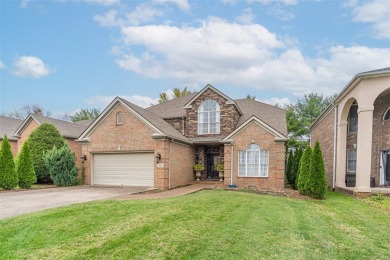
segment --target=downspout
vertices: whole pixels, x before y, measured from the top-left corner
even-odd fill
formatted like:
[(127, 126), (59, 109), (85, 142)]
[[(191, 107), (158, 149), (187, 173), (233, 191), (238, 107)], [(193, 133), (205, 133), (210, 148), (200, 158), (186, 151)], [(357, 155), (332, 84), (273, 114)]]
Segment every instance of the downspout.
[(172, 160), (171, 155), (171, 142), (173, 141), (169, 140), (169, 163), (168, 168), (169, 166), (168, 173), (168, 189), (171, 189), (171, 158)]
[(335, 191), (336, 173), (337, 161), (336, 163), (337, 157), (337, 129), (338, 131), (337, 125), (338, 121), (337, 123), (338, 117), (337, 119), (338, 109), (338, 105), (334, 105), (334, 111), (335, 109), (334, 118), (334, 150), (333, 167), (333, 177), (332, 186), (332, 190)]
[(233, 167), (234, 155), (234, 151), (233, 140), (231, 143), (231, 177), (230, 175), (231, 181), (231, 185), (233, 185)]

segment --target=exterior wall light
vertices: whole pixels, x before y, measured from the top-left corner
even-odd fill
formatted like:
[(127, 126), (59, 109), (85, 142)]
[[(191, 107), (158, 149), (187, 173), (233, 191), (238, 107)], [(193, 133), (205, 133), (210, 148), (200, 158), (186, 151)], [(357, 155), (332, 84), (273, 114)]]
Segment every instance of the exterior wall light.
[(159, 163), (161, 159), (161, 155), (158, 151), (155, 157), (156, 157), (156, 163)]
[(85, 161), (87, 160), (87, 158), (86, 154), (83, 153), (81, 157), (82, 160)]

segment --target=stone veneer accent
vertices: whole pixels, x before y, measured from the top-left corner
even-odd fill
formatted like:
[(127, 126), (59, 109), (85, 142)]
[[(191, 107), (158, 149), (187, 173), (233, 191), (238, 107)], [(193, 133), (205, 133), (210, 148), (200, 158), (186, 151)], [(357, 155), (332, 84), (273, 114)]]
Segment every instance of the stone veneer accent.
[(186, 127), (186, 119), (184, 118), (171, 118), (169, 119), (165, 119), (165, 121), (169, 123), (171, 125), (177, 130), (184, 135), (185, 135), (186, 131), (185, 129)]
[(334, 107), (332, 107), (323, 118), (312, 127), (311, 132), (311, 143), (312, 149), (317, 141), (319, 141), (322, 151), (325, 165), (325, 169), (327, 182), (327, 186), (332, 189), (333, 185), (333, 172), (334, 150), (334, 112), (335, 114)]
[[(227, 100), (223, 97), (211, 89), (207, 89), (205, 92), (194, 101), (192, 103), (192, 108), (186, 109), (187, 114), (186, 131), (185, 136), (190, 138), (197, 137), (211, 137), (209, 136), (218, 137), (224, 137), (234, 131), (236, 125), (239, 118), (239, 112), (233, 104), (226, 104)], [(214, 100), (219, 103), (220, 109), (220, 134), (216, 134), (198, 135), (198, 110), (201, 103), (208, 99)]]
[(378, 97), (374, 103), (373, 120), (373, 127), (372, 150), (372, 169), (371, 176), (375, 177), (375, 185), (377, 186), (379, 185), (380, 171), (381, 150), (390, 150), (390, 120), (383, 120), (384, 113), (390, 106), (390, 94), (386, 94)]

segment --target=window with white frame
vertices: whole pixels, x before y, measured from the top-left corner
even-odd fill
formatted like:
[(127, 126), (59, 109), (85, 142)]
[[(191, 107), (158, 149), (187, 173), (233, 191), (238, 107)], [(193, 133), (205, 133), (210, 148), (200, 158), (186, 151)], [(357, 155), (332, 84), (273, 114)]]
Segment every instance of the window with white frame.
[(352, 173), (356, 172), (357, 153), (356, 149), (348, 149), (347, 152), (347, 172), (352, 172)]
[(260, 150), (259, 146), (255, 144), (250, 144), (245, 151), (239, 151), (239, 174), (238, 172), (239, 177), (268, 177), (268, 168), (269, 154), (268, 150)]
[(122, 125), (123, 123), (123, 116), (122, 112), (118, 112), (116, 115), (116, 124), (118, 125)]
[(220, 133), (220, 108), (219, 104), (215, 101), (210, 99), (208, 99), (201, 104), (198, 111), (198, 134), (216, 134)]
[(352, 105), (349, 112), (348, 117), (348, 132), (351, 133), (355, 133), (357, 132), (358, 124), (358, 105), (355, 100), (355, 102)]
[(385, 111), (384, 115), (383, 120), (390, 120), (390, 107)]

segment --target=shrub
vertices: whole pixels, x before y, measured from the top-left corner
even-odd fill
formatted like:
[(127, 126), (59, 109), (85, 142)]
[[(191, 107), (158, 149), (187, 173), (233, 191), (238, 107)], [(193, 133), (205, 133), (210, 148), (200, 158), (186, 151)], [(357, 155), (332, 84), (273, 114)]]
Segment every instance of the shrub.
[(51, 124), (44, 123), (37, 128), (30, 136), (28, 139), (28, 143), (32, 158), (35, 172), (37, 177), (38, 182), (46, 183), (51, 181), (49, 172), (43, 160), (44, 153), (51, 149), (55, 146), (62, 147), (64, 143), (64, 140), (59, 131)]
[(301, 160), (302, 155), (302, 151), (301, 147), (298, 147), (296, 151), (296, 153), (294, 157), (294, 163), (292, 169), (292, 187), (295, 189), (297, 189), (297, 185), (299, 174), (300, 158)]
[(312, 150), (310, 146), (308, 145), (303, 153), (302, 158), (301, 156), (299, 171), (298, 179), (298, 183), (297, 187), (300, 193), (305, 195), (306, 193), (307, 195), (306, 185), (309, 177), (310, 167), (310, 163), (312, 152)]
[(224, 164), (222, 163), (218, 163), (216, 168), (218, 172), (219, 171), (224, 171)]
[(195, 164), (194, 166), (194, 170), (197, 171), (203, 171), (205, 168), (203, 164)]
[(10, 190), (15, 188), (16, 187), (18, 183), (18, 179), (16, 174), (14, 161), (10, 145), (7, 136), (5, 135), (3, 140), (2, 142), (0, 156), (0, 187), (6, 190)]
[(78, 173), (78, 169), (75, 165), (76, 156), (70, 149), (68, 145), (65, 142), (60, 149), (55, 146), (50, 150), (46, 152), (43, 159), (46, 167), (49, 171), (51, 179), (52, 179), (54, 184), (58, 186), (69, 186), (76, 185), (78, 182), (77, 177)]
[(287, 164), (286, 171), (286, 175), (287, 181), (290, 185), (291, 184), (291, 180), (292, 168), (294, 164), (294, 155), (291, 149), (288, 154)]
[(324, 163), (322, 153), (319, 142), (317, 141), (314, 148), (312, 153), (312, 157), (310, 163), (310, 169), (309, 173), (310, 173), (307, 184), (307, 187), (308, 195), (314, 198), (320, 199), (324, 198), (327, 188)]
[(19, 187), (24, 188), (31, 188), (32, 184), (36, 183), (37, 179), (34, 169), (34, 167), (33, 163), (27, 142), (25, 142), (23, 146), (22, 150), (18, 157), (17, 162), (17, 169), (16, 171), (19, 178)]

